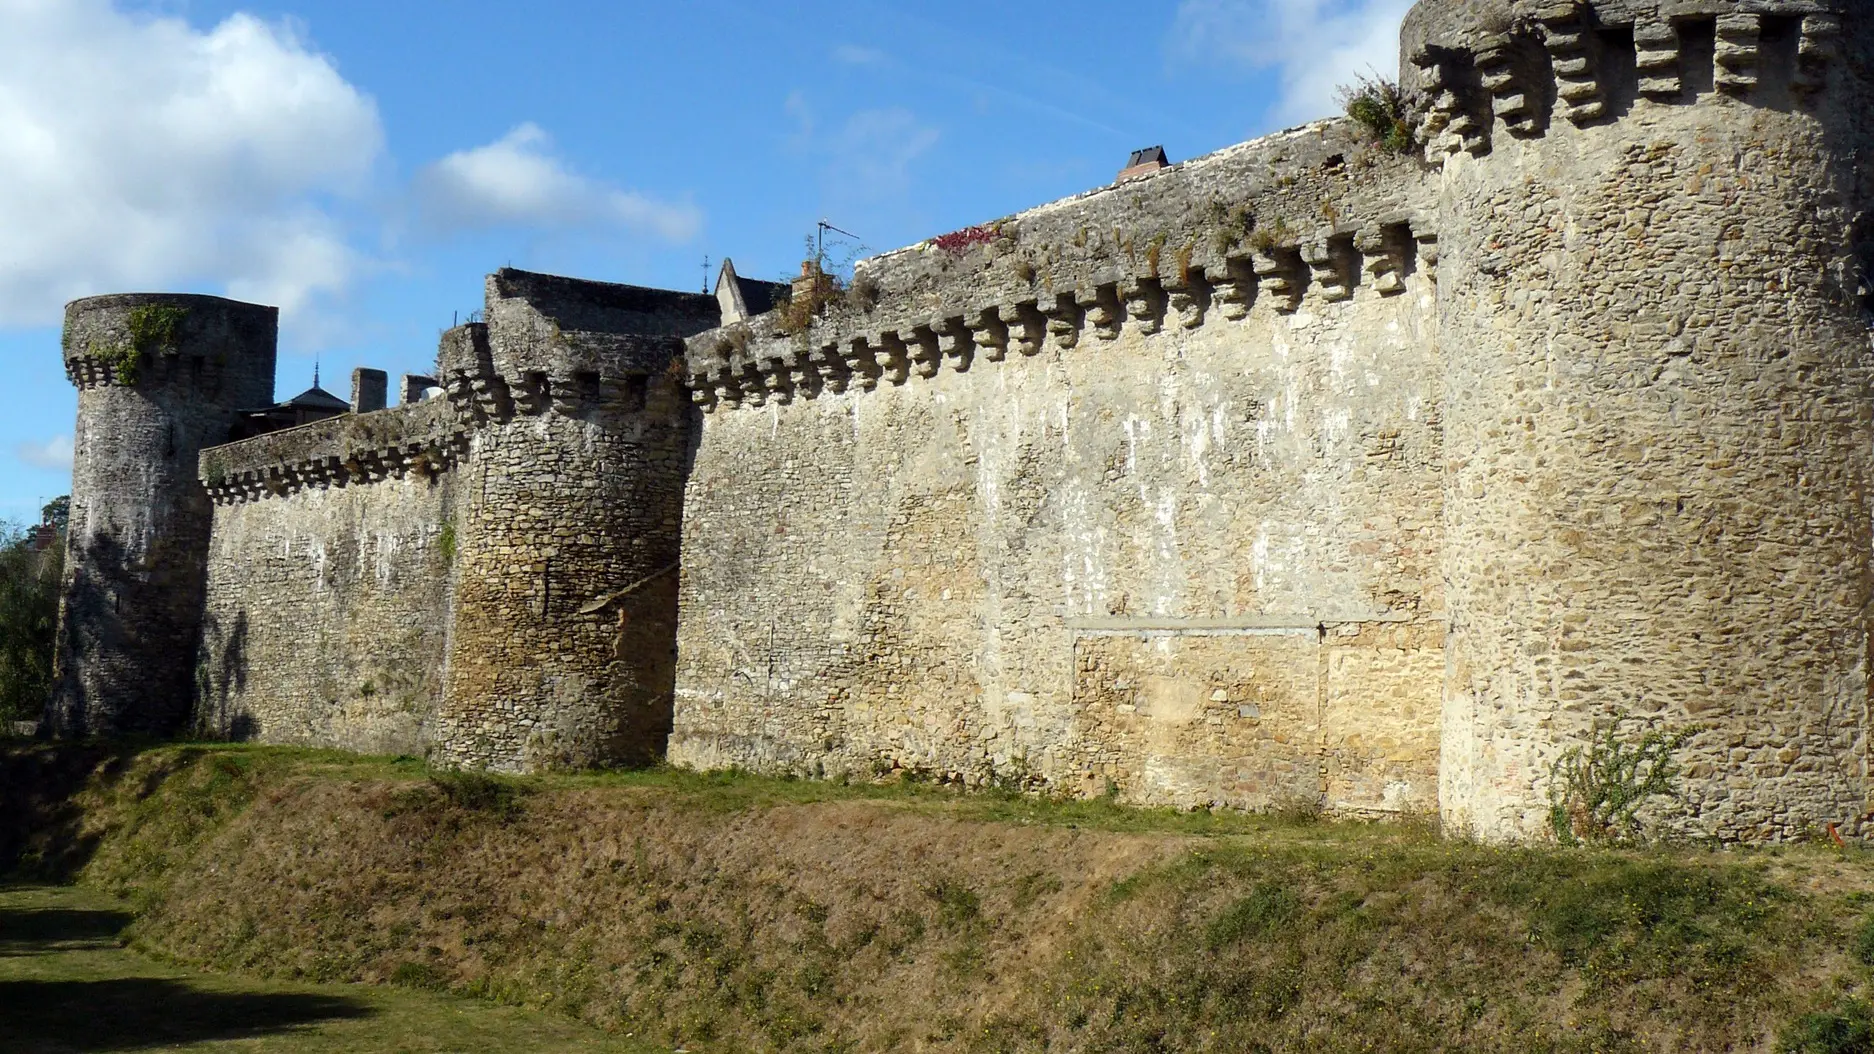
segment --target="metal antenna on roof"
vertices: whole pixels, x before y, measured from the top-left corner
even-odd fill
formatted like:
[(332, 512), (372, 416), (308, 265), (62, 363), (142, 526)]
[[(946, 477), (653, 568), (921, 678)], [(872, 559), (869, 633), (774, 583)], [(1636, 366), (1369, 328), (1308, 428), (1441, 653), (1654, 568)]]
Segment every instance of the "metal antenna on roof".
[(833, 225), (825, 219), (817, 221), (817, 244), (816, 249), (817, 253), (816, 262), (824, 264), (824, 236), (829, 230), (857, 240), (858, 236)]
[(320, 388), (321, 384), (320, 379), (320, 360), (315, 356), (315, 371), (313, 385), (315, 389)]
[(702, 264), (702, 280), (701, 291), (704, 295), (709, 293), (709, 256), (705, 254)]

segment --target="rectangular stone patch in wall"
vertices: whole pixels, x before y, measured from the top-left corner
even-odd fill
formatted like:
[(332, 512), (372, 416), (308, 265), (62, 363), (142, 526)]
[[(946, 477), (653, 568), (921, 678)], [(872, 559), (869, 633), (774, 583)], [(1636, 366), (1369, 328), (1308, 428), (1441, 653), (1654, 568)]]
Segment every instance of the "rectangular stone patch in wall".
[(1204, 635), (1083, 633), (1075, 639), (1073, 704), (1080, 726), (1075, 742), (1091, 781), (1111, 780), (1129, 801), (1186, 807), (1216, 804), (1259, 809), (1297, 799), (1315, 799), (1322, 791), (1319, 751), (1320, 643), (1315, 629), (1300, 631), (1252, 631)]
[(1327, 676), (1322, 722), (1326, 807), (1336, 814), (1386, 815), (1435, 812), (1437, 804), (1444, 659), (1442, 646), (1426, 630), (1415, 627), (1387, 627), (1381, 640), (1372, 640), (1370, 631), (1347, 644), (1331, 633), (1327, 641)]
[(1077, 629), (1074, 645), (1075, 752), (1091, 791), (1110, 780), (1129, 801), (1183, 807), (1217, 804), (1255, 810), (1314, 800), (1336, 815), (1392, 815), (1436, 809), (1443, 660), (1441, 634), (1436, 627), (1387, 623), (1307, 626), (1295, 626), (1143, 625), (1133, 631), (1113, 625)]

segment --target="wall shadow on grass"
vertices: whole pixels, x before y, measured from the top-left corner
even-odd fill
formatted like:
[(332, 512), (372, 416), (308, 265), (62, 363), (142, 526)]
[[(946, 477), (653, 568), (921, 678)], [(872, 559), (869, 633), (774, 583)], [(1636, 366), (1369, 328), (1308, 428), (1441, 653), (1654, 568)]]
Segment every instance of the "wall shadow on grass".
[(316, 994), (259, 994), (204, 991), (182, 981), (151, 978), (132, 978), (89, 981), (0, 981), (0, 1050), (81, 1053), (157, 1049), (187, 1043), (262, 1037), (289, 1032), (318, 1022), (368, 1016), (373, 1011), (360, 1000)]
[(74, 799), (96, 773), (109, 780), (122, 773), (137, 754), (137, 745), (94, 742), (57, 745), (0, 745), (0, 815), (0, 875), (14, 875), (66, 882), (90, 859), (103, 833), (83, 830), (83, 809)]
[(128, 912), (102, 910), (48, 909), (0, 909), (0, 960), (70, 951), (113, 949), (119, 946), (118, 935), (132, 920)]

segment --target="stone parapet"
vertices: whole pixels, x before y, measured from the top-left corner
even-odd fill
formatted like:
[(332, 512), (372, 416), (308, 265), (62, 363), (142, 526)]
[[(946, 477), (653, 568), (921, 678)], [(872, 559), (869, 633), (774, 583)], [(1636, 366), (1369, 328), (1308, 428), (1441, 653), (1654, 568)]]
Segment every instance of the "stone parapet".
[(1503, 136), (1526, 139), (1546, 135), (1557, 119), (1581, 127), (1620, 120), (1639, 98), (1688, 105), (1710, 90), (1770, 108), (1813, 106), (1842, 54), (1842, 4), (1831, 0), (1609, 0), (1591, 4), (1572, 0), (1426, 0), (1412, 9), (1402, 32), (1403, 85), (1425, 103), (1418, 130), (1428, 159), (1436, 162), (1458, 153), (1486, 156)]
[(306, 488), (341, 487), (403, 477), (410, 473), (432, 474), (450, 470), (468, 449), (468, 427), (450, 402), (439, 399), (363, 414), (349, 414), (205, 450), (200, 454), (199, 475), (208, 494), (217, 505), (236, 504), (290, 494)]
[(688, 384), (704, 410), (899, 384), (943, 370), (966, 371), (976, 361), (1037, 354), (1046, 345), (1072, 349), (1086, 336), (1104, 343), (1132, 328), (1150, 334), (1168, 325), (1194, 330), (1213, 318), (1240, 320), (1264, 294), (1278, 311), (1295, 312), (1312, 297), (1323, 304), (1403, 292), (1405, 275), (1436, 262), (1435, 188), (1416, 161), (1378, 148), (1349, 120), (1332, 120), (1304, 126), (1089, 193), (861, 262), (848, 289), (817, 313), (787, 308), (693, 337), (687, 343)]

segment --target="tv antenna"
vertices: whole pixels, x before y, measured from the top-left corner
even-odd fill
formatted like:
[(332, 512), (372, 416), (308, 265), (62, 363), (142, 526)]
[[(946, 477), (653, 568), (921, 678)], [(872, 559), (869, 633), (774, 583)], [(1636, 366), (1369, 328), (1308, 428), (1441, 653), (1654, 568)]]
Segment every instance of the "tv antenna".
[(825, 259), (824, 248), (825, 234), (829, 231), (840, 234), (858, 241), (858, 236), (850, 232), (833, 225), (825, 219), (820, 219), (816, 225), (816, 259), (823, 264)]
[(709, 293), (709, 272), (710, 262), (709, 257), (706, 253), (701, 264), (702, 272), (702, 280), (701, 291), (704, 295)]

